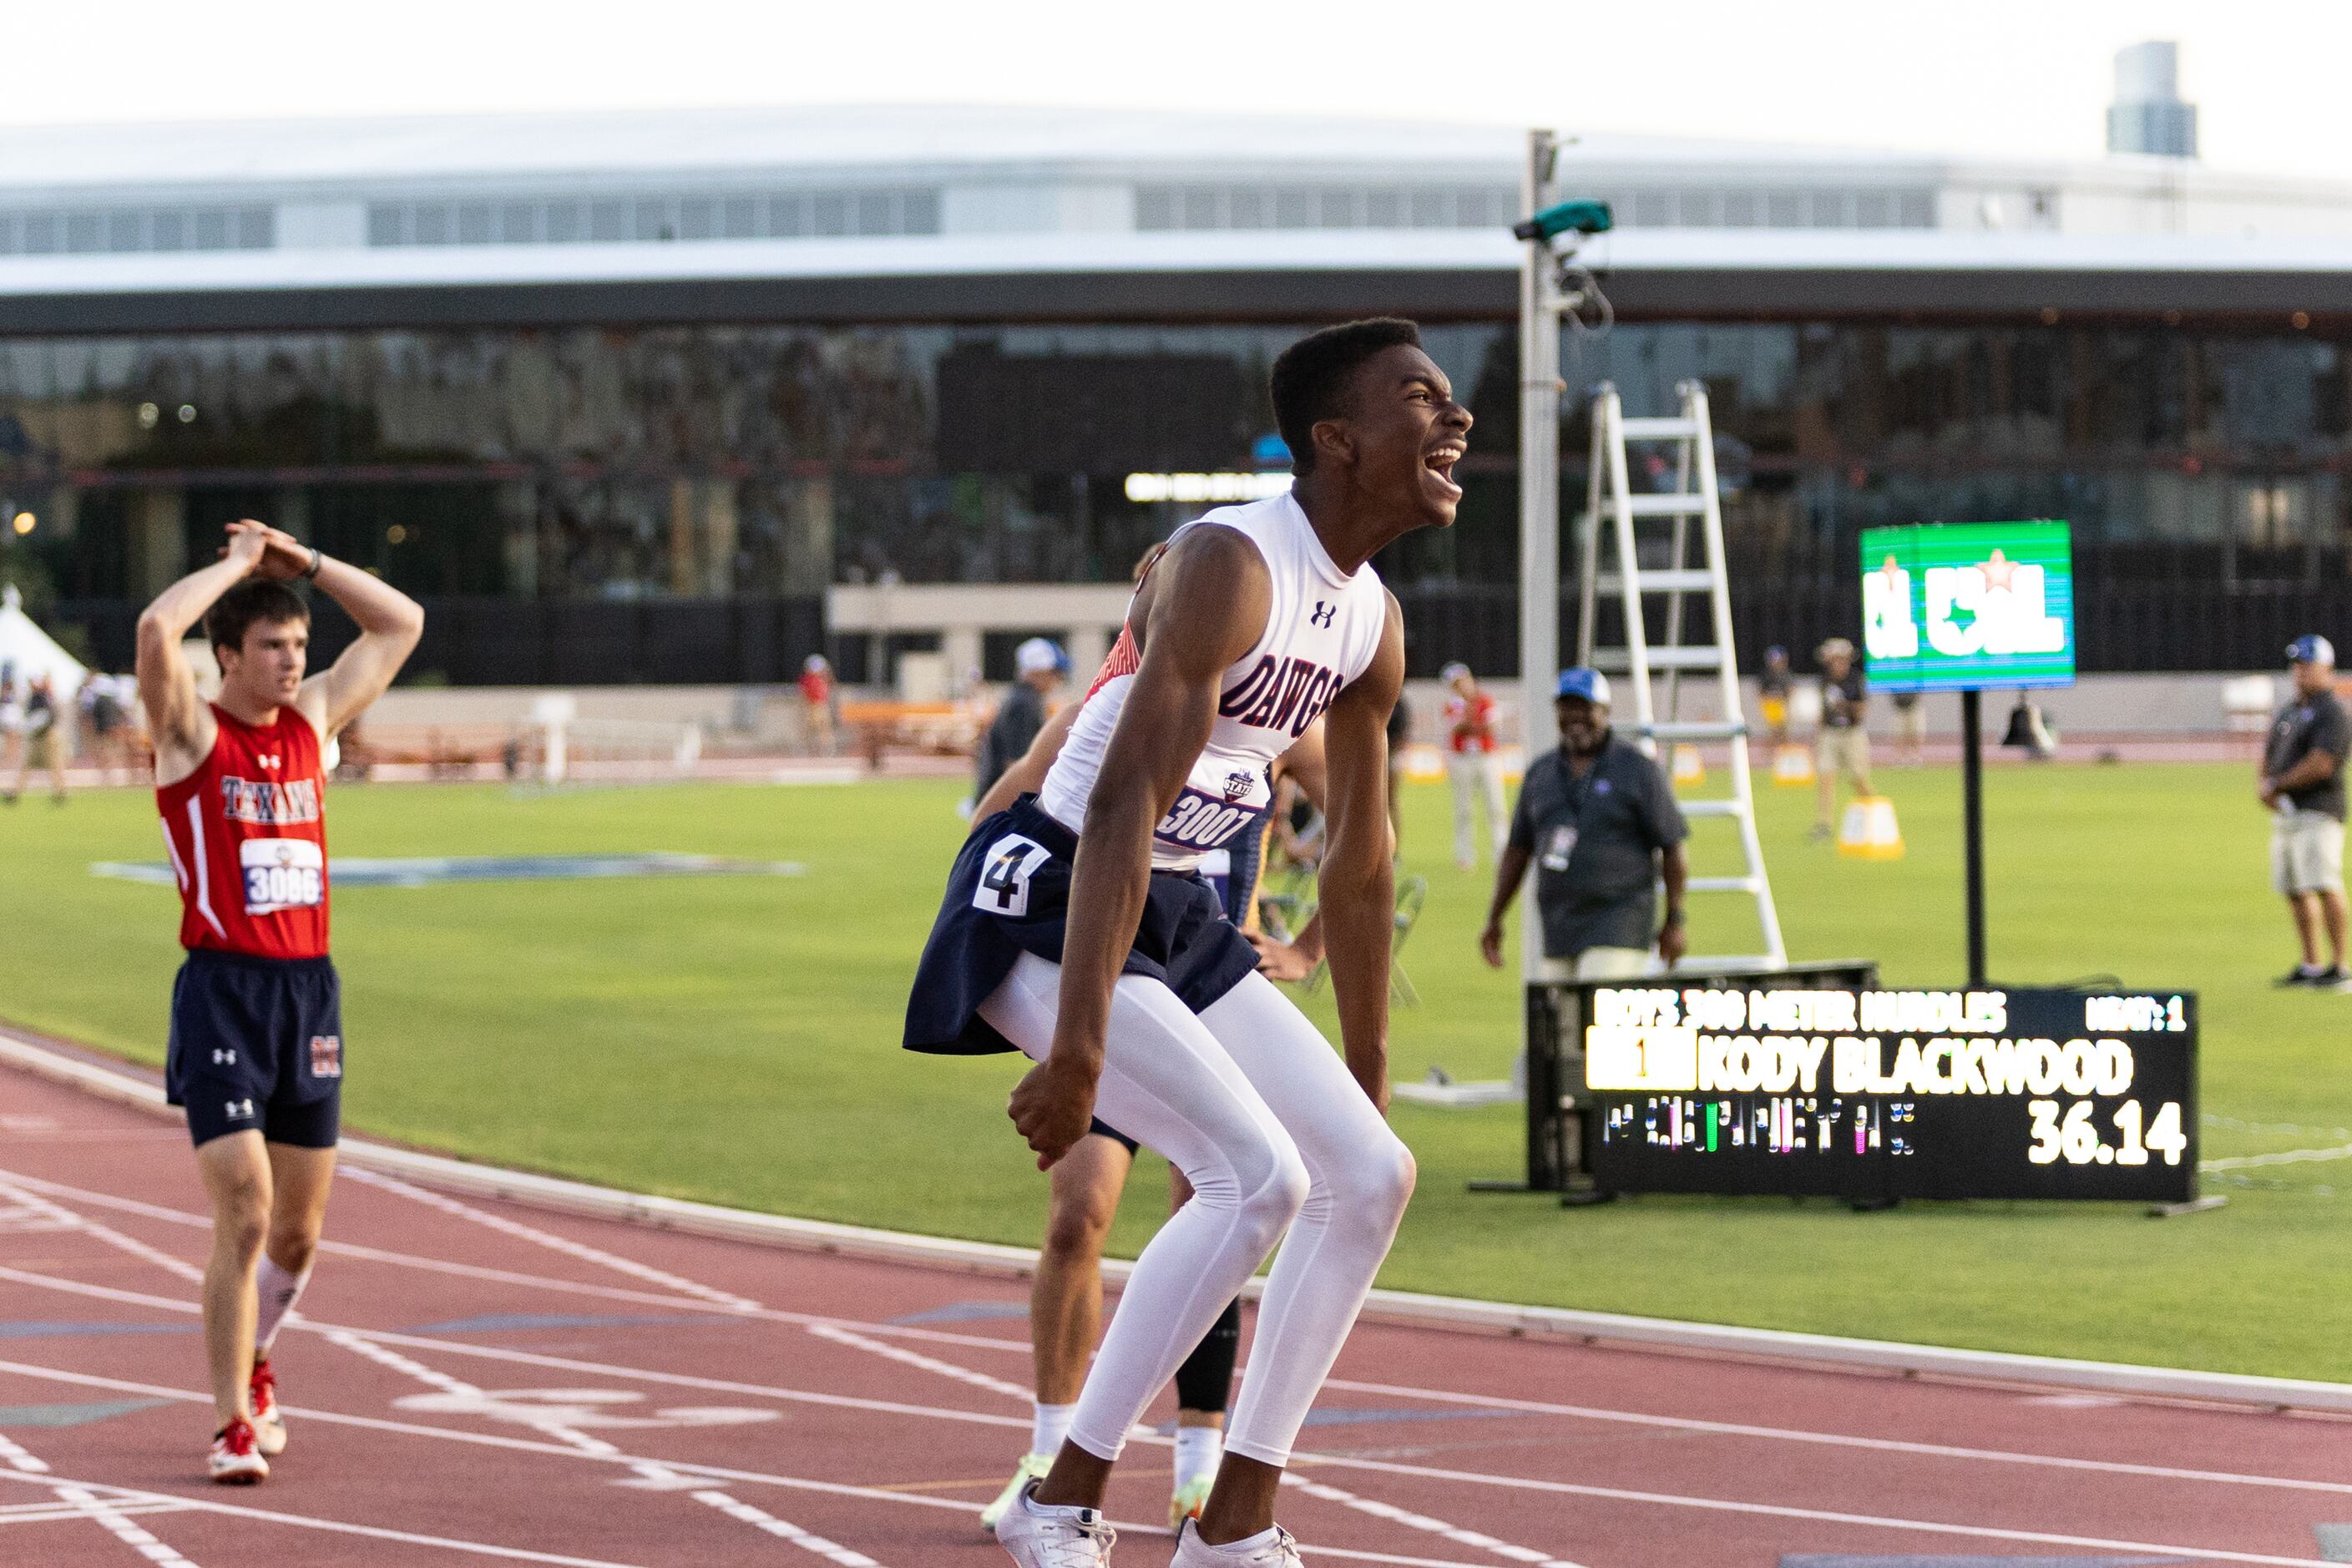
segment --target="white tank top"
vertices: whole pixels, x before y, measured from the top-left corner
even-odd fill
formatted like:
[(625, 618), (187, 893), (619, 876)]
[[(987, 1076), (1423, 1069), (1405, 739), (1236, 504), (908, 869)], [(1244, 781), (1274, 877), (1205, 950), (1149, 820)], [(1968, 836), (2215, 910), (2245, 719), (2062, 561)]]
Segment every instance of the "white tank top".
[[(1266, 769), (1323, 713), (1342, 687), (1359, 678), (1376, 657), (1386, 626), (1387, 594), (1369, 563), (1349, 575), (1337, 569), (1297, 500), (1287, 495), (1212, 511), (1176, 532), (1208, 525), (1228, 527), (1250, 541), (1265, 559), (1273, 584), (1269, 616), (1254, 647), (1221, 677), (1218, 711), (1209, 741), (1191, 768), (1186, 785), (1152, 836), (1152, 863), (1156, 868), (1192, 869), (1209, 851), (1224, 847), (1271, 800)], [(1082, 832), (1087, 803), (1141, 658), (1131, 631), (1123, 627), (1040, 791), (1045, 812), (1076, 832)]]

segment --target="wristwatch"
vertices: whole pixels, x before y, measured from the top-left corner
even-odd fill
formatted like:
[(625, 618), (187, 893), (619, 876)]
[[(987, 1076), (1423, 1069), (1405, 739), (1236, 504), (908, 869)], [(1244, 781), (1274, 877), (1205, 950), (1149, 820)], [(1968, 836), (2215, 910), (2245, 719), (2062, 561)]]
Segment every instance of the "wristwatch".
[(319, 574), (323, 563), (323, 552), (314, 545), (310, 552), (310, 561), (309, 566), (302, 574), (306, 580), (315, 580)]

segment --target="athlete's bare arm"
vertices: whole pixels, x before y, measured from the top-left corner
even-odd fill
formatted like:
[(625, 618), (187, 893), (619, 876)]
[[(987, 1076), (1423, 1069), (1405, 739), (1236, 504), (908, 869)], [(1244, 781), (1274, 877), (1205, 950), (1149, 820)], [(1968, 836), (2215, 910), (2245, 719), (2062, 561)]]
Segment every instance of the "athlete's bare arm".
[(135, 675), (141, 700), (147, 716), (159, 784), (174, 783), (194, 770), (213, 745), (217, 726), (207, 705), (199, 699), (193, 672), (182, 653), (182, 641), (222, 595), (252, 572), (262, 559), (268, 544), (257, 524), (234, 523), (223, 559), (173, 582), (145, 608), (136, 626)]
[(1381, 647), (1362, 677), (1344, 687), (1326, 715), (1328, 844), (1321, 865), (1318, 914), (1340, 1022), (1342, 1047), (1349, 1070), (1376, 1106), (1385, 1112), (1388, 1101), (1386, 1038), (1394, 900), (1391, 827), (1387, 814), (1387, 722), (1403, 684), (1404, 658), (1401, 608), (1391, 594)]
[(1052, 715), (1023, 756), (1013, 763), (974, 806), (973, 816), (975, 821), (1006, 809), (1023, 794), (1038, 792), (1067, 737), (1083, 702), (1069, 702)]
[(1112, 990), (1135, 936), (1149, 889), (1151, 831), (1173, 805), (1214, 726), (1221, 676), (1256, 644), (1271, 614), (1272, 581), (1257, 547), (1234, 531), (1213, 526), (1193, 530), (1158, 563), (1129, 611), (1129, 626), (1140, 641), (1141, 664), (1122, 707), (1088, 803), (1069, 893), (1057, 1024), (1048, 1058), (1027, 1073), (1013, 1093), (1007, 1111), (1046, 1169), (1086, 1134), (1101, 1068)]
[(350, 615), (362, 632), (328, 669), (305, 679), (296, 703), (324, 742), (338, 733), (384, 692), (418, 641), (424, 626), (424, 611), (416, 602), (369, 573), (314, 552), (291, 535), (273, 528), (264, 530), (267, 550), (257, 570), (261, 576), (299, 578), (318, 561), (315, 584)]

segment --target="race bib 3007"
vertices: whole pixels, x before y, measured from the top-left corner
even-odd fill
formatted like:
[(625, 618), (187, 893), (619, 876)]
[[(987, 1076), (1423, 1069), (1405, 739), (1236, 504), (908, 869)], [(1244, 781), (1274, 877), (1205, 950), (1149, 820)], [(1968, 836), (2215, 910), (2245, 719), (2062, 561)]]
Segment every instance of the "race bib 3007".
[(1188, 786), (1182, 791), (1172, 808), (1155, 828), (1154, 837), (1160, 843), (1186, 849), (1205, 850), (1223, 847), (1257, 816), (1256, 806), (1231, 804)]

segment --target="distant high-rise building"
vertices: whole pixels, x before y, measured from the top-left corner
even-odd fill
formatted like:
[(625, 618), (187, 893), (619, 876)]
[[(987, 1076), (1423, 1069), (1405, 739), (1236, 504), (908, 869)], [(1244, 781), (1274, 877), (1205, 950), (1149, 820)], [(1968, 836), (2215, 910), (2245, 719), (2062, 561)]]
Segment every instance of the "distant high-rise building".
[(2180, 158), (2197, 157), (2197, 107), (2180, 99), (2178, 84), (2178, 45), (2168, 41), (2148, 41), (2127, 47), (2116, 55), (2116, 100), (2108, 109), (2107, 148), (2111, 153), (2147, 154)]

